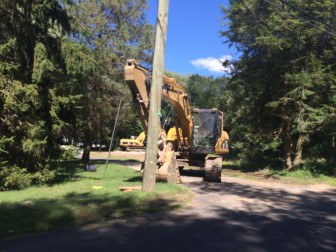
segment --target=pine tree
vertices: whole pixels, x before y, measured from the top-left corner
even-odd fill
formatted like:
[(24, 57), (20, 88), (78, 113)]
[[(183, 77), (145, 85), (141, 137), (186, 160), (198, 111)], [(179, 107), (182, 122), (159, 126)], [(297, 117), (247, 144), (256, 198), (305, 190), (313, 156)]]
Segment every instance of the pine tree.
[(58, 119), (56, 114), (57, 106), (57, 98), (55, 94), (54, 84), (58, 81), (62, 70), (61, 50), (61, 39), (69, 28), (68, 19), (65, 11), (57, 0), (15, 1), (3, 0), (0, 4), (0, 15), (1, 19), (0, 30), (1, 35), (0, 42), (0, 108), (1, 120), (0, 124), (2, 140), (0, 158), (9, 166), (16, 166), (27, 169), (32, 172), (42, 171), (49, 167), (49, 162), (57, 150), (55, 143), (55, 132)]
[[(64, 55), (66, 59), (68, 72), (73, 76), (73, 81), (81, 88), (77, 88), (77, 95), (81, 95), (80, 105), (81, 112), (76, 123), (83, 128), (84, 151), (82, 159), (85, 163), (89, 161), (90, 149), (92, 141), (97, 138), (100, 139), (108, 137), (111, 130), (111, 126), (116, 114), (116, 110), (119, 100), (124, 97), (126, 92), (129, 92), (127, 88), (123, 86), (123, 67), (127, 58), (136, 58), (142, 61), (148, 61), (150, 57), (150, 53), (152, 49), (152, 36), (153, 28), (146, 21), (145, 16), (146, 0), (129, 0), (125, 1), (113, 0), (108, 1), (88, 0), (86, 1), (73, 1), (75, 5), (71, 5), (67, 8), (73, 17), (72, 26), (74, 31), (72, 36), (65, 45)], [(80, 59), (81, 64), (78, 65), (77, 61), (71, 62), (73, 57)]]
[[(229, 9), (222, 9), (229, 20), (227, 30), (222, 33), (230, 42), (236, 45), (242, 56), (235, 64), (235, 69), (232, 80), (229, 86), (234, 98), (232, 102), (236, 108), (236, 114), (232, 119), (239, 129), (236, 134), (241, 144), (240, 148), (259, 153), (260, 160), (265, 160), (265, 157), (272, 157), (267, 162), (274, 164), (279, 152), (288, 170), (297, 167), (302, 163), (304, 148), (308, 149), (310, 141), (315, 138), (320, 129), (324, 127), (327, 120), (334, 111), (330, 110), (335, 96), (335, 82), (336, 78), (333, 60), (335, 56), (335, 41), (334, 30), (322, 24), (334, 24), (336, 8), (330, 1), (311, 2), (306, 0), (294, 1), (280, 1), (272, 2), (261, 0), (237, 1), (233, 0)], [(322, 23), (317, 21), (311, 17), (317, 17)], [(296, 6), (295, 10), (290, 6)]]

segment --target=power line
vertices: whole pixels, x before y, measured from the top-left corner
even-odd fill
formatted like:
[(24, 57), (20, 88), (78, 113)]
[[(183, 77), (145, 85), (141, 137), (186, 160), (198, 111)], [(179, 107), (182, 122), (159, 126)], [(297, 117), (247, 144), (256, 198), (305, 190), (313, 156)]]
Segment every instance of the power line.
[[(336, 37), (336, 35), (328, 31), (313, 23), (309, 22), (309, 21), (302, 18), (298, 16), (293, 14), (289, 11), (281, 7), (280, 7), (272, 2), (271, 2), (267, 0), (261, 0), (269, 4), (275, 8), (281, 11), (285, 12), (289, 15), (304, 22), (330, 35), (334, 37)], [(283, 1), (281, 0), (280, 0), (281, 2)]]

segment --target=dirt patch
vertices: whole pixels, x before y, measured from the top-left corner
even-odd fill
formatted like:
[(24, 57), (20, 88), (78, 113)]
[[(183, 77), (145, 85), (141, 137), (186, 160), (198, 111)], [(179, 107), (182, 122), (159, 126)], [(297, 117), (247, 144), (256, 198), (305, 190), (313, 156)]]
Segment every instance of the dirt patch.
[[(110, 160), (119, 159), (132, 159), (136, 160), (143, 161), (145, 157), (145, 152), (134, 152), (116, 151), (110, 152)], [(91, 151), (90, 153), (90, 157), (93, 159), (98, 159), (96, 158), (103, 159), (107, 159), (109, 155), (109, 154), (107, 151), (101, 152)]]

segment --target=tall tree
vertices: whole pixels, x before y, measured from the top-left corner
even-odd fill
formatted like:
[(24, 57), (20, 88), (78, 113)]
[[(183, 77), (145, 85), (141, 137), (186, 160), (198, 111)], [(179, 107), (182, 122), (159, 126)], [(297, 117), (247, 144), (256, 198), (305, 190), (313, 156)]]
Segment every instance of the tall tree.
[(221, 99), (221, 95), (222, 91), (225, 86), (227, 79), (224, 77), (219, 78), (215, 78), (211, 76), (201, 76), (197, 74), (189, 76), (187, 83), (187, 92), (190, 98), (191, 104), (193, 107), (204, 108), (218, 108)]
[(236, 114), (231, 120), (239, 124), (241, 132), (236, 134), (245, 148), (257, 150), (262, 156), (270, 157), (270, 152), (274, 154), (272, 163), (280, 149), (288, 170), (301, 165), (304, 146), (309, 146), (309, 142), (325, 124), (327, 118), (330, 118), (330, 113), (334, 113), (331, 108), (335, 94), (335, 84), (336, 78), (333, 60), (335, 56), (335, 30), (332, 26), (336, 21), (335, 17), (336, 7), (331, 1), (326, 0), (314, 2), (308, 0), (286, 1), (250, 0), (246, 1), (232, 0), (229, 9), (223, 8), (228, 24), (228, 29), (222, 33), (231, 43), (236, 45), (242, 56), (235, 64), (235, 69), (230, 86), (232, 95), (235, 90), (239, 91), (233, 96), (232, 105), (236, 107)]
[(61, 40), (66, 31), (70, 31), (67, 14), (57, 0), (38, 0), (34, 1), (24, 0), (9, 1), (5, 0), (0, 2), (0, 31), (2, 35), (0, 39), (0, 89), (1, 139), (5, 140), (0, 148), (4, 151), (0, 153), (1, 159), (6, 160), (7, 165), (12, 165), (27, 168), (32, 172), (44, 170), (48, 165), (57, 148), (55, 144), (55, 137), (59, 120), (56, 113), (58, 100), (55, 91), (55, 83), (61, 80), (62, 67), (61, 48)]
[[(152, 37), (153, 27), (146, 22), (145, 15), (145, 10), (147, 7), (145, 0), (128, 0), (124, 1), (118, 0), (88, 0), (84, 1), (73, 1), (74, 5), (69, 5), (68, 9), (73, 18), (72, 25), (74, 32), (70, 40), (67, 42), (65, 56), (68, 60), (68, 71), (76, 80), (75, 82), (81, 87), (77, 90), (82, 97), (81, 102), (82, 112), (79, 117), (77, 123), (81, 123), (84, 130), (84, 151), (82, 159), (85, 163), (89, 161), (91, 141), (95, 138), (100, 138), (107, 134), (111, 129), (112, 121), (114, 118), (118, 102), (128, 90), (123, 85), (123, 67), (127, 58), (137, 58), (144, 61), (149, 60), (152, 49)], [(79, 58), (85, 59), (85, 64), (78, 65), (76, 62), (71, 63), (71, 58), (75, 55)], [(82, 72), (78, 67), (85, 70)]]

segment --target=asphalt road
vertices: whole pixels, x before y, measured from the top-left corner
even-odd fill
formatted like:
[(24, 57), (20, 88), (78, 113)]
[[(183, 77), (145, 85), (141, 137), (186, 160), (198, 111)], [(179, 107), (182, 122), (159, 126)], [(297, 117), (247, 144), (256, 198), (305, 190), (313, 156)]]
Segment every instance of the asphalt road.
[(251, 181), (242, 179), (224, 177), (222, 183), (203, 183), (199, 177), (182, 177), (183, 182), (194, 194), (193, 199), (189, 205), (175, 212), (150, 214), (135, 218), (121, 219), (109, 225), (93, 225), (71, 230), (49, 232), (14, 240), (0, 241), (0, 252), (11, 251), (98, 251), (185, 251), (254, 251), (258, 252), (289, 251), (336, 251), (336, 188), (320, 186), (299, 186)]

